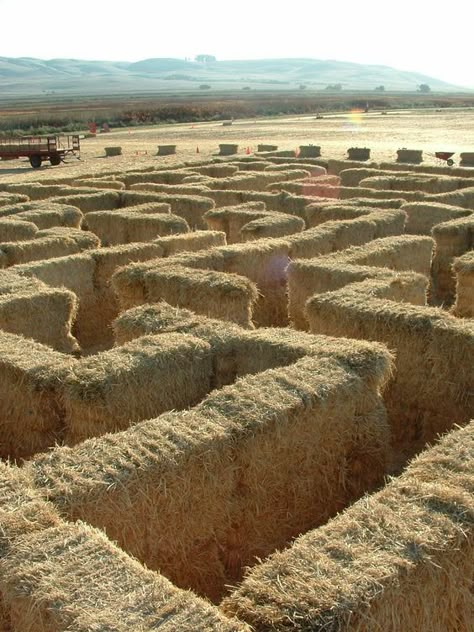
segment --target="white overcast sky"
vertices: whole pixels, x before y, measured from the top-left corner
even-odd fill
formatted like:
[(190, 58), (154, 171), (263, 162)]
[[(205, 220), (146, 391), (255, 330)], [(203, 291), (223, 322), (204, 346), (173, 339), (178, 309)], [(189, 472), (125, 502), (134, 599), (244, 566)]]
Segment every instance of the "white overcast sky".
[(249, 59), (299, 57), (388, 65), (402, 70), (417, 71), (457, 84), (474, 87), (474, 49), (472, 43), (474, 0), (294, 0), (289, 2), (282, 0), (72, 0), (0, 0), (0, 56), (9, 57), (65, 58), (132, 61), (155, 57), (192, 57), (200, 53), (213, 54), (219, 59)]

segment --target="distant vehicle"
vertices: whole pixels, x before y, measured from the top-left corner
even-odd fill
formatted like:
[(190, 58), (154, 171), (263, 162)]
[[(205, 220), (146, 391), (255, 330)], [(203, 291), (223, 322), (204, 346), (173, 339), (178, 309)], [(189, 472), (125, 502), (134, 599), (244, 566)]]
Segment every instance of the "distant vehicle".
[(80, 157), (80, 139), (79, 135), (72, 135), (62, 136), (56, 135), (54, 136), (40, 137), (36, 136), (24, 137), (20, 136), (16, 137), (12, 137), (0, 138), (0, 159), (7, 160), (25, 157), (29, 158), (29, 162), (33, 168), (40, 168), (43, 162), (49, 160), (51, 165), (56, 166), (60, 164), (69, 153), (79, 159)]

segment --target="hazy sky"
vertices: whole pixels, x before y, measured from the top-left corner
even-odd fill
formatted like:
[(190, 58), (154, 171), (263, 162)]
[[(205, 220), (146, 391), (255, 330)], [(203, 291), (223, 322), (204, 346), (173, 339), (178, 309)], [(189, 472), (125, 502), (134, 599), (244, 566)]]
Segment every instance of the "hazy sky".
[(275, 0), (166, 0), (44, 0), (0, 0), (0, 56), (13, 57), (68, 58), (133, 61), (154, 57), (192, 57), (200, 53), (214, 54), (218, 59), (247, 59), (289, 57), (302, 57), (387, 65), (403, 70), (418, 71), (456, 84), (474, 87), (474, 58), (472, 44), (473, 0), (336, 0), (323, 3), (316, 0), (287, 2)]

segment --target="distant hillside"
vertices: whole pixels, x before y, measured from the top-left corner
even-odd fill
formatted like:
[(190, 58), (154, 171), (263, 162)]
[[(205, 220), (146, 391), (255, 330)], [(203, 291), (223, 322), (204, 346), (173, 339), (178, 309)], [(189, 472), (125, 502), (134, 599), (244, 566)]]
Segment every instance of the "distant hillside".
[(119, 91), (123, 92), (165, 90), (194, 90), (204, 83), (214, 90), (228, 90), (234, 88), (292, 90), (303, 85), (309, 90), (323, 90), (329, 85), (340, 84), (343, 90), (373, 90), (378, 86), (384, 85), (386, 91), (416, 91), (419, 84), (428, 84), (433, 91), (458, 91), (462, 88), (422, 74), (407, 72), (384, 66), (366, 65), (330, 60), (300, 59), (284, 59), (221, 61), (202, 63), (168, 58), (148, 59), (137, 62), (116, 62), (63, 59), (42, 60), (31, 58), (12, 58), (0, 57), (0, 90), (4, 96), (29, 95), (53, 91), (68, 93), (108, 94)]

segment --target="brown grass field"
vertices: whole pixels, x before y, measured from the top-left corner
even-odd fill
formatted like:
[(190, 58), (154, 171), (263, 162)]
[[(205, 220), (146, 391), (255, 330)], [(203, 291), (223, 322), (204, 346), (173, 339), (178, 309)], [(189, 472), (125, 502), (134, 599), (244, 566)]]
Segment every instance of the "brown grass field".
[[(120, 129), (82, 140), (81, 159), (35, 170), (23, 160), (0, 163), (0, 632), (324, 632), (474, 632), (474, 168), (459, 166), (460, 153), (474, 151), (474, 110), (455, 109), (284, 117)], [(422, 164), (395, 163), (396, 151), (403, 147), (424, 151)], [(370, 147), (370, 162), (347, 161), (348, 147)], [(321, 145), (321, 157), (295, 156), (297, 147)], [(219, 144), (239, 144), (237, 155), (218, 157)], [(434, 157), (436, 150), (456, 153), (453, 168)], [(157, 145), (176, 145), (176, 155), (157, 156)], [(285, 154), (256, 152), (258, 144), (276, 145)], [(123, 154), (105, 158), (105, 147), (120, 146)]]

